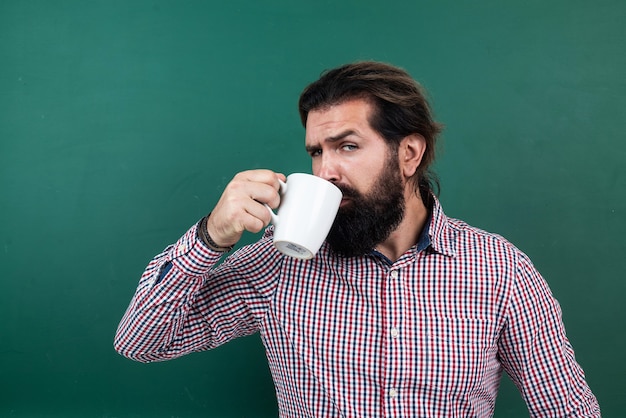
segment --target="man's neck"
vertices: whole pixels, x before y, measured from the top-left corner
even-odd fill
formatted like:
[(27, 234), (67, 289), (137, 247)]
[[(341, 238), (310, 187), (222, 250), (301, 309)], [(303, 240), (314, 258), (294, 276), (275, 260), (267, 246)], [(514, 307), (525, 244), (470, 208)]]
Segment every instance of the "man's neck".
[(416, 244), (428, 218), (428, 211), (427, 207), (419, 195), (412, 190), (405, 191), (405, 211), (404, 216), (401, 222), (385, 241), (376, 246), (377, 250), (388, 258), (393, 262), (397, 261), (407, 250)]

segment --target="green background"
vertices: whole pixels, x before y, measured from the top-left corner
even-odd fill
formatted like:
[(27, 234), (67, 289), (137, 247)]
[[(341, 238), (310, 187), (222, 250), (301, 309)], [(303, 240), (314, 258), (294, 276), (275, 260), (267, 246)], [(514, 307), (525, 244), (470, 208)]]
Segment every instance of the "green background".
[[(624, 138), (626, 94), (626, 1), (537, 1), (267, 1), (85, 1), (1, 0), (0, 15), (0, 417), (276, 417), (276, 397), (258, 336), (237, 340), (215, 350), (163, 363), (144, 365), (121, 358), (111, 347), (115, 329), (149, 260), (211, 209), (226, 183), (239, 170), (262, 167), (284, 172), (311, 171), (295, 104), (302, 88), (327, 68), (359, 59), (377, 59), (404, 67), (428, 89), (437, 118), (446, 125), (437, 167), (442, 183), (441, 199), (448, 214), (507, 237), (533, 259), (562, 305), (568, 335), (606, 416), (623, 416), (626, 406), (626, 314), (623, 301), (626, 291), (626, 142)], [(496, 417), (529, 416), (515, 387), (505, 377), (496, 408)]]

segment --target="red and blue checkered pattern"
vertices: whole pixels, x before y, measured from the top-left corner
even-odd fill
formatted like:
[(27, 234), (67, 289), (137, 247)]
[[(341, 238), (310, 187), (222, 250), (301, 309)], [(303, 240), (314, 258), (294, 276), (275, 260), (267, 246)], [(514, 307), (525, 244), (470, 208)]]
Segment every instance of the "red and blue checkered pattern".
[(339, 258), (331, 254), (325, 244), (314, 260), (297, 260), (283, 256), (273, 248), (271, 226), (259, 242), (242, 248), (218, 265), (221, 254), (208, 249), (197, 237), (196, 225), (149, 264), (116, 333), (115, 347), (121, 354), (142, 362), (159, 361), (216, 347), (234, 338), (260, 332), (275, 385), (281, 417), (480, 417), (493, 415), (502, 370), (510, 375), (528, 405), (532, 417), (599, 417), (599, 408), (565, 334), (559, 306), (548, 286), (527, 257), (506, 240), (445, 216), (436, 198), (429, 231), (430, 245), (419, 252), (415, 246), (393, 264), (376, 255), (354, 258)]

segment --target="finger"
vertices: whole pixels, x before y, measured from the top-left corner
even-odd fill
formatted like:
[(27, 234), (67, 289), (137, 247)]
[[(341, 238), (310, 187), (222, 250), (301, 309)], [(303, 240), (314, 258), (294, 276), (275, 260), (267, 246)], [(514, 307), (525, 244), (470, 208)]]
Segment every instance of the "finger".
[(278, 192), (280, 188), (279, 179), (283, 179), (284, 175), (261, 169), (242, 172), (237, 174), (226, 187), (214, 209), (210, 221), (211, 232), (217, 235), (213, 239), (219, 239), (230, 243), (239, 239), (244, 230), (252, 232), (258, 232), (268, 225), (271, 219), (268, 209), (263, 205), (265, 204), (275, 209), (280, 203), (280, 196)]
[(263, 183), (273, 185), (277, 182), (278, 174), (270, 170), (266, 169), (255, 169), (241, 172), (236, 175), (235, 179), (243, 181), (247, 181), (257, 183)]
[(235, 179), (245, 181), (249, 181), (255, 183), (262, 183), (270, 185), (277, 190), (281, 189), (279, 181), (286, 182), (286, 176), (282, 173), (273, 172), (273, 171), (265, 169), (258, 169), (256, 170), (251, 170), (242, 172), (235, 176)]
[(268, 208), (263, 204), (248, 197), (242, 198), (241, 197), (235, 198), (231, 198), (225, 202), (223, 206), (224, 210), (217, 213), (213, 213), (218, 232), (223, 239), (228, 240), (232, 237), (240, 237), (244, 230), (255, 233), (260, 231), (269, 224), (271, 217)]
[(248, 209), (245, 225), (244, 226), (247, 231), (254, 233), (259, 232), (270, 224), (271, 218), (269, 210), (265, 205), (258, 203), (254, 205), (251, 205)]
[(268, 185), (264, 183), (258, 183), (253, 185), (254, 188), (250, 191), (251, 197), (254, 200), (260, 203), (269, 205), (272, 208), (276, 208), (280, 203), (280, 193), (279, 195), (280, 186), (276, 187)]

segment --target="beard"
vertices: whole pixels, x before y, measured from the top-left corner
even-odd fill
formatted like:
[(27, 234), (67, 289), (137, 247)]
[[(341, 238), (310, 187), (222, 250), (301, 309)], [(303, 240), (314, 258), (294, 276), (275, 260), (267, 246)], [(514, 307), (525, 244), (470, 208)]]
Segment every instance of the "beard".
[(337, 185), (341, 190), (345, 198), (349, 198), (350, 202), (339, 210), (327, 239), (331, 251), (340, 256), (347, 257), (362, 256), (368, 254), (380, 243), (387, 239), (391, 233), (395, 230), (403, 219), (405, 210), (404, 187), (402, 179), (400, 175), (398, 161), (394, 158), (389, 158), (382, 172), (371, 189), (367, 194), (360, 193), (356, 189), (346, 186)]

